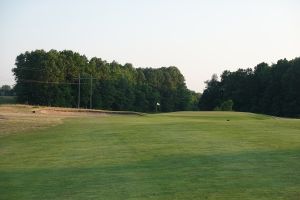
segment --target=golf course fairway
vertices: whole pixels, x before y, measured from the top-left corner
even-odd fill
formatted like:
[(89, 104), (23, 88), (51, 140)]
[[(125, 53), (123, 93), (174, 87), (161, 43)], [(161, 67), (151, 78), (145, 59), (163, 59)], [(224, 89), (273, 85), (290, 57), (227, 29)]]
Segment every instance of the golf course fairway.
[(228, 112), (181, 112), (158, 114), (147, 114), (143, 116), (127, 115), (98, 115), (92, 116), (86, 115), (71, 117), (29, 113), (22, 115), (22, 111), (14, 113), (19, 115), (8, 115), (0, 110), (0, 167), (0, 199), (6, 200), (15, 199), (44, 199), (48, 200), (65, 199), (101, 199), (106, 200), (129, 199), (134, 200), (155, 199), (162, 200), (185, 199), (206, 199), (210, 200), (233, 199), (253, 200), (264, 199), (277, 200), (281, 199), (294, 200), (300, 200), (300, 120), (280, 118), (250, 113)]

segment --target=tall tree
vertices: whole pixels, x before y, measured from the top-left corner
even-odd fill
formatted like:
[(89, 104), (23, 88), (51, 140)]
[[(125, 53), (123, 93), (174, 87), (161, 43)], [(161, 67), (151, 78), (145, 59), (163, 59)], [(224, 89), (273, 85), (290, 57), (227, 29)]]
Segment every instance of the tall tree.
[(191, 108), (192, 100), (192, 95), (191, 91), (187, 89), (183, 75), (180, 72), (176, 67), (164, 67), (156, 69), (150, 68), (135, 68), (129, 63), (122, 65), (114, 61), (110, 63), (95, 57), (89, 60), (83, 55), (68, 50), (62, 51), (51, 50), (47, 52), (43, 50), (38, 50), (18, 55), (16, 59), (16, 66), (13, 70), (16, 81), (16, 91), (19, 103), (24, 103), (44, 105), (74, 107), (78, 104), (82, 107), (87, 108), (91, 106), (94, 108), (116, 110), (133, 110), (147, 112), (155, 112), (157, 103), (161, 104), (161, 111), (169, 111), (186, 110)]
[(279, 116), (296, 117), (300, 117), (300, 58), (296, 58), (296, 59), (289, 61), (285, 59), (277, 61), (279, 62), (270, 66), (266, 63), (262, 63), (256, 66), (254, 70), (250, 69), (239, 69), (235, 72), (225, 71), (222, 73), (220, 82), (214, 78), (210, 81), (207, 82), (207, 86), (200, 100), (199, 105), (200, 109), (205, 110), (212, 110), (217, 107), (219, 107), (225, 102), (229, 100), (233, 100), (233, 109), (239, 111), (244, 111), (262, 113)]

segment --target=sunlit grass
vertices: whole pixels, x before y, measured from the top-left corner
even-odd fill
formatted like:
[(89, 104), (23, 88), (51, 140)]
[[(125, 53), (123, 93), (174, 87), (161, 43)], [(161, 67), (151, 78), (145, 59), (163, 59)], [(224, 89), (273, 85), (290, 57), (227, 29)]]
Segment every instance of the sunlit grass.
[(62, 123), (58, 123), (53, 126), (27, 130), (13, 130), (14, 134), (8, 133), (0, 138), (0, 199), (179, 199), (300, 199), (300, 120), (275, 118), (267, 116), (246, 113), (224, 112), (179, 112), (173, 113), (148, 115), (144, 116), (98, 116), (79, 118), (64, 118)]

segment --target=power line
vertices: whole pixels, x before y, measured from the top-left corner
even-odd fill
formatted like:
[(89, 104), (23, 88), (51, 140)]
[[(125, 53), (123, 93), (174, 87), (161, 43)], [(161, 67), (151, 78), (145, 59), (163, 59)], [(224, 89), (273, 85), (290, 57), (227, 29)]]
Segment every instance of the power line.
[[(56, 84), (73, 85), (78, 85), (78, 108), (80, 108), (80, 105), (81, 87), (79, 86), (84, 85), (89, 83), (81, 83), (81, 79), (88, 79), (86, 78), (81, 78), (80, 73), (78, 76), (78, 83), (74, 82), (73, 83), (67, 82), (49, 81), (44, 81), (28, 79), (17, 79), (17, 82), (26, 83), (30, 83), (32, 87), (32, 83), (49, 84)], [(90, 78), (90, 108), (92, 108), (92, 99), (93, 79), (97, 79), (98, 78), (93, 78), (91, 73), (89, 80)]]
[[(19, 81), (25, 83), (36, 83), (51, 84), (62, 84), (71, 85), (75, 85), (79, 83), (62, 82), (45, 81), (34, 80), (22, 79), (18, 79), (17, 83)], [(87, 83), (83, 83), (81, 84), (85, 84)]]

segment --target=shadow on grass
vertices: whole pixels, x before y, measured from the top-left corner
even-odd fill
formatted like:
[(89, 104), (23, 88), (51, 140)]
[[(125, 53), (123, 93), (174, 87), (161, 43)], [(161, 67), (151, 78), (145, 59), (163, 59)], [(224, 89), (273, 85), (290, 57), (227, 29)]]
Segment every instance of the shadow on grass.
[(72, 167), (58, 168), (32, 169), (6, 170), (0, 172), (0, 199), (177, 199), (290, 199), (298, 199), (300, 195), (300, 150), (284, 151), (250, 152), (238, 154), (224, 154), (207, 156), (185, 155), (178, 155), (162, 156), (158, 155), (155, 159), (121, 165), (101, 166), (97, 166), (89, 168)]

